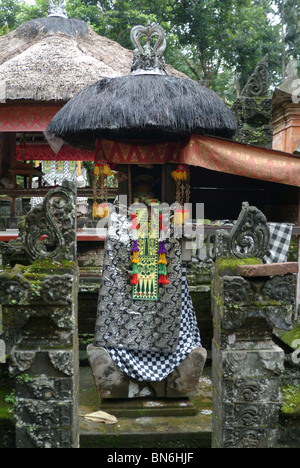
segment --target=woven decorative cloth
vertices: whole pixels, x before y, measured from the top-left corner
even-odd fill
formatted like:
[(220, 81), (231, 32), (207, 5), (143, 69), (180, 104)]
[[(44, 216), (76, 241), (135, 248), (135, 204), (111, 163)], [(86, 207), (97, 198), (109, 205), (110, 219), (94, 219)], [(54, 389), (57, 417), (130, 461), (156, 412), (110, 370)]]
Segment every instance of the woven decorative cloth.
[(107, 348), (113, 360), (121, 370), (132, 378), (139, 381), (160, 381), (166, 378), (188, 355), (194, 349), (201, 346), (201, 340), (192, 301), (189, 292), (186, 271), (186, 266), (182, 267), (182, 312), (179, 339), (177, 349), (173, 352), (131, 351), (124, 349)]

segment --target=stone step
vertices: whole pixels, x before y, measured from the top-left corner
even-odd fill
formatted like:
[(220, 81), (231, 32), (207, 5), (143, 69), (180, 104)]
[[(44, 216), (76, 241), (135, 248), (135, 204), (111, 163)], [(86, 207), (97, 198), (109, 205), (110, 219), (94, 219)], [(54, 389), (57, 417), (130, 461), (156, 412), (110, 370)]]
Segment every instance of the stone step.
[[(200, 380), (197, 394), (189, 399), (152, 400), (142, 399), (101, 401), (96, 393), (92, 375), (89, 367), (80, 367), (80, 405), (79, 409), (80, 419), (80, 448), (207, 448), (211, 448), (211, 433), (212, 405), (211, 382), (209, 375), (203, 375)], [(85, 419), (85, 415), (99, 410), (104, 411), (117, 417), (117, 424), (107, 424), (95, 422)]]

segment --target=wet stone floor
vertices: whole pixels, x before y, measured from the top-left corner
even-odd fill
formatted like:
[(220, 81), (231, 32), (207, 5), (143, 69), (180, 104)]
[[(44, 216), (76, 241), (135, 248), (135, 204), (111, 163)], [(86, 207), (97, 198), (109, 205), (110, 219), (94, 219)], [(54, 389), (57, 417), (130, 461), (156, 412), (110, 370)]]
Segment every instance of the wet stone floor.
[[(157, 400), (153, 399), (111, 400), (101, 401), (97, 395), (91, 371), (89, 366), (80, 366), (80, 405), (79, 409), (80, 423), (80, 448), (202, 448), (211, 448), (211, 440), (212, 396), (212, 388), (210, 374), (210, 368), (205, 368), (199, 383), (198, 391), (195, 396), (188, 399), (165, 399)], [(83, 416), (100, 410), (117, 417), (117, 422), (113, 424), (108, 424), (101, 422), (95, 422), (88, 420)]]

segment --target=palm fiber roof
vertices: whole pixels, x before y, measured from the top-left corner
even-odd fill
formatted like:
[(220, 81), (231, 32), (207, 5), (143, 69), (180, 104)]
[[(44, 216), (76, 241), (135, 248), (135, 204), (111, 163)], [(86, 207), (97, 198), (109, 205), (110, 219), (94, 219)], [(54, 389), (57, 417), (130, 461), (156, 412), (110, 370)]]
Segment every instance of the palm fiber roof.
[[(192, 133), (213, 135), (220, 137), (231, 138), (236, 132), (237, 127), (233, 114), (216, 93), (204, 86), (190, 79), (176, 76), (170, 76), (166, 68), (162, 54), (166, 44), (164, 30), (158, 25), (149, 25), (145, 27), (139, 26), (134, 27), (131, 32), (132, 43), (136, 46), (130, 74), (122, 77), (104, 78), (84, 88), (59, 111), (49, 124), (46, 133), (71, 145), (88, 149), (93, 149), (97, 138), (136, 140), (179, 140)], [(158, 36), (157, 42), (152, 49), (151, 42), (152, 36)], [(146, 36), (146, 45), (142, 47), (141, 40), (142, 36)]]

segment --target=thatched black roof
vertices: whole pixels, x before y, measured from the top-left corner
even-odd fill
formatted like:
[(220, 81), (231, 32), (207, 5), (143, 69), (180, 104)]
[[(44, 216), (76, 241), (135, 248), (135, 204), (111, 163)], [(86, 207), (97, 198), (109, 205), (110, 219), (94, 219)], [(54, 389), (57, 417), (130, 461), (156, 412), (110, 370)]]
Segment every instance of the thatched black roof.
[(96, 138), (142, 140), (179, 140), (192, 133), (205, 134), (228, 138), (234, 137), (237, 127), (233, 115), (224, 102), (220, 99), (216, 93), (192, 80), (163, 75), (142, 74), (115, 78), (105, 78), (92, 85), (86, 87), (67, 103), (54, 117), (47, 128), (47, 132), (60, 138), (70, 145), (93, 149)]
[[(123, 77), (105, 78), (83, 89), (62, 108), (49, 124), (46, 133), (59, 138), (70, 145), (93, 150), (96, 138), (105, 138), (113, 140), (136, 140), (169, 141), (179, 140), (193, 133), (207, 134), (221, 137), (230, 138), (236, 133), (237, 127), (233, 114), (216, 93), (190, 79), (168, 75), (163, 55), (166, 45), (165, 32), (161, 26), (148, 23), (146, 27), (138, 25), (131, 29), (131, 39), (134, 46), (131, 74)], [(151, 40), (157, 36), (157, 43), (152, 47)], [(146, 38), (146, 44), (142, 46), (141, 37)]]

